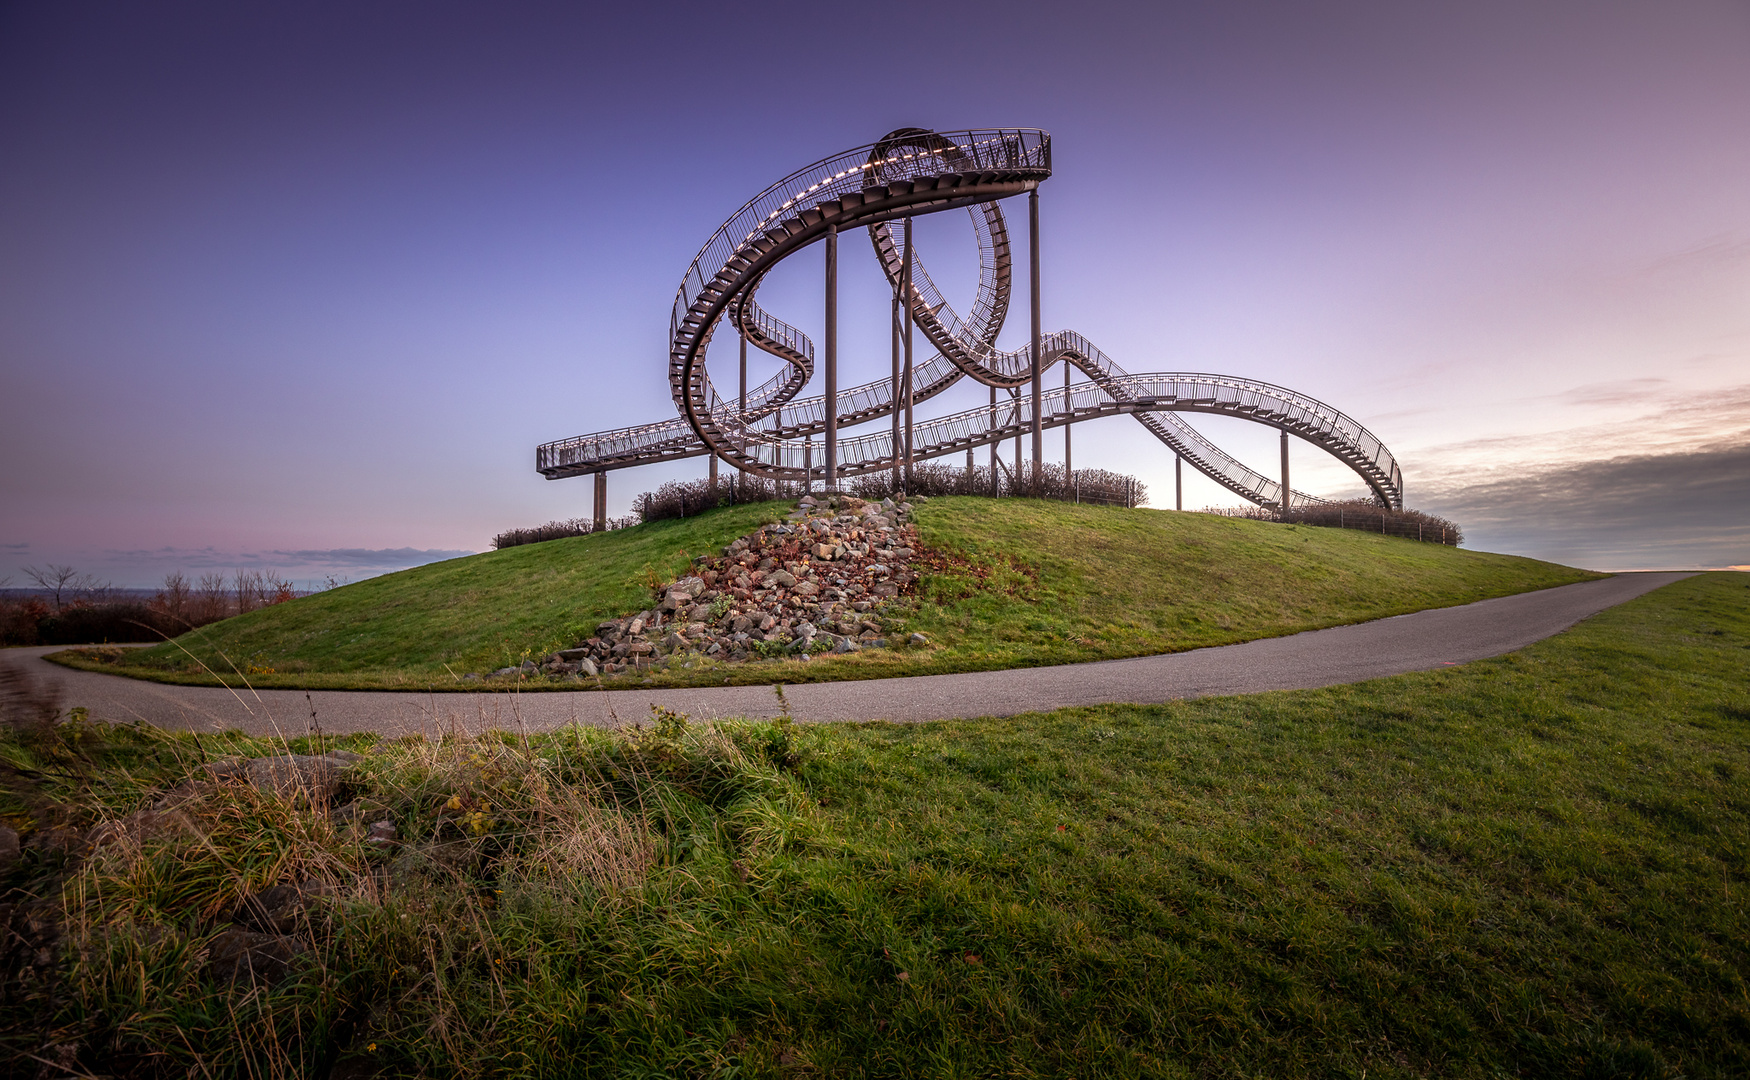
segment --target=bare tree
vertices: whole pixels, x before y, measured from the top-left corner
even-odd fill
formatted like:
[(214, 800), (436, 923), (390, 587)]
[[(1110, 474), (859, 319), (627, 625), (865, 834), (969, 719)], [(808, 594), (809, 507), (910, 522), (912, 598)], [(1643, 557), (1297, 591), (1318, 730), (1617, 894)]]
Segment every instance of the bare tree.
[(166, 575), (163, 581), (163, 586), (154, 598), (154, 605), (179, 622), (188, 622), (193, 599), (193, 589), (182, 572), (177, 571)]
[(70, 593), (76, 594), (83, 579), (73, 566), (58, 564), (48, 564), (44, 567), (26, 566), (22, 568), (23, 573), (41, 588), (51, 594), (55, 610), (60, 611), (63, 606), (63, 595)]
[(202, 574), (196, 587), (199, 601), (198, 619), (203, 623), (215, 621), (226, 616), (228, 607), (226, 582), (223, 573), (214, 571)]
[(263, 573), (259, 570), (246, 571), (238, 568), (234, 574), (233, 586), (237, 614), (243, 614), (262, 606), (264, 599)]

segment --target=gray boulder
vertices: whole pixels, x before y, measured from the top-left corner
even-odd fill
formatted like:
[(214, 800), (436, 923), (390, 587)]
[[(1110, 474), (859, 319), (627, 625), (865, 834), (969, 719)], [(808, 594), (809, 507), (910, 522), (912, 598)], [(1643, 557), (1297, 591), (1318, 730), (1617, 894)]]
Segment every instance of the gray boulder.
[(359, 755), (338, 751), (322, 756), (288, 754), (253, 759), (246, 764), (245, 773), (248, 782), (259, 790), (288, 799), (305, 799), (314, 805), (330, 802), (338, 790), (346, 772)]

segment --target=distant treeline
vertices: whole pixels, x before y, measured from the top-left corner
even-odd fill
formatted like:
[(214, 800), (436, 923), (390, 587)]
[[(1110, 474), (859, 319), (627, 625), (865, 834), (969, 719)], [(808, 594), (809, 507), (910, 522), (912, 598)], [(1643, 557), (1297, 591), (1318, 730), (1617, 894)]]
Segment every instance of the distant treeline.
[(199, 626), (294, 598), (297, 594), (291, 583), (267, 571), (239, 570), (229, 577), (219, 571), (204, 574), (192, 582), (179, 571), (166, 576), (162, 586), (148, 599), (139, 598), (137, 590), (120, 590), (64, 566), (52, 565), (45, 569), (26, 567), (26, 575), (39, 586), (35, 593), (0, 595), (0, 646), (15, 646), (153, 642), (169, 639)]
[(1343, 528), (1454, 546), (1460, 545), (1465, 537), (1456, 522), (1416, 510), (1391, 510), (1369, 500), (1358, 499), (1293, 507), (1287, 515), (1280, 515), (1274, 509), (1259, 507), (1231, 508), (1206, 508), (1203, 512), (1226, 516), (1310, 526)]

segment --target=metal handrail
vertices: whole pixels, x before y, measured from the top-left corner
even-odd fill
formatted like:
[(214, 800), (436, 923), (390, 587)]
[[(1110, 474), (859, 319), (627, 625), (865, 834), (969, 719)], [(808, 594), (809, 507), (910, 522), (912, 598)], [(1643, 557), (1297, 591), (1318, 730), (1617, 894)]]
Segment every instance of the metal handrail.
[[(712, 451), (741, 468), (789, 479), (824, 474), (824, 448), (807, 440), (827, 427), (825, 398), (796, 396), (813, 374), (814, 346), (806, 334), (763, 310), (754, 298), (767, 271), (830, 216), (843, 216), (867, 197), (916, 196), (911, 203), (864, 216), (878, 259), (897, 290), (905, 258), (910, 254), (912, 290), (903, 300), (937, 353), (914, 370), (913, 400), (926, 400), (967, 376), (988, 385), (1015, 388), (1033, 377), (1032, 347), (1002, 351), (993, 346), (1008, 310), (1011, 262), (1006, 224), (996, 197), (979, 202), (975, 193), (1029, 188), (1050, 174), (1050, 135), (1035, 129), (986, 129), (944, 133), (905, 129), (872, 144), (826, 158), (791, 174), (750, 199), (706, 241), (683, 277), (671, 315), (671, 380), (682, 416), (541, 445), (536, 468), (554, 477)], [(1200, 373), (1129, 374), (1078, 333), (1065, 330), (1043, 336), (1040, 372), (1064, 361), (1084, 372), (1091, 382), (1044, 394), (1040, 423), (1050, 426), (1125, 411), (1212, 480), (1257, 503), (1281, 505), (1280, 483), (1235, 460), (1175, 414), (1195, 411), (1237, 416), (1285, 429), (1327, 450), (1358, 473), (1384, 503), (1402, 506), (1401, 469), (1384, 444), (1354, 418), (1300, 392), (1256, 380)], [(889, 222), (895, 217), (957, 207), (970, 209), (980, 254), (979, 282), (968, 318), (960, 317)], [(704, 371), (702, 353), (716, 321), (725, 313), (754, 346), (788, 361), (789, 367), (748, 392), (746, 411), (723, 400)], [(1016, 403), (1003, 423), (987, 405), (914, 425), (914, 456), (926, 458), (1006, 438), (1031, 421), (1031, 401)], [(894, 387), (885, 379), (842, 390), (833, 405), (841, 426), (892, 415)], [(891, 431), (838, 440), (840, 469), (849, 474), (892, 466), (894, 458)], [(1289, 505), (1320, 502), (1316, 496), (1294, 490)], [(932, 182), (957, 186), (930, 195)]]

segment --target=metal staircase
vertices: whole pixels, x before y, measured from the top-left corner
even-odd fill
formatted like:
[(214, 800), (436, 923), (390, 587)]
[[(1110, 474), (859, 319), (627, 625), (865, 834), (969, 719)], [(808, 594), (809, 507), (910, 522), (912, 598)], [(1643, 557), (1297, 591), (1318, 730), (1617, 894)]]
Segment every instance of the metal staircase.
[[(671, 314), (670, 382), (680, 415), (664, 421), (545, 443), (537, 449), (537, 469), (550, 480), (711, 453), (755, 475), (792, 480), (824, 476), (824, 446), (811, 440), (828, 426), (825, 398), (796, 396), (814, 375), (814, 345), (805, 334), (760, 308), (755, 297), (765, 275), (780, 261), (835, 229), (868, 228), (877, 257), (898, 295), (906, 254), (895, 219), (959, 208), (969, 208), (980, 254), (980, 276), (973, 305), (964, 320), (943, 297), (916, 252), (911, 252), (911, 289), (900, 299), (937, 353), (913, 370), (913, 402), (926, 401), (966, 377), (995, 388), (1018, 388), (1032, 379), (1032, 346), (1007, 352), (994, 348), (1011, 299), (1012, 257), (1000, 199), (1030, 191), (1051, 174), (1049, 135), (1033, 128), (938, 132), (904, 128), (875, 143), (817, 162), (777, 182), (744, 204), (703, 246), (685, 274)], [(1355, 471), (1383, 505), (1402, 508), (1402, 474), (1388, 449), (1359, 422), (1322, 402), (1281, 386), (1230, 376), (1188, 373), (1128, 374), (1078, 333), (1062, 330), (1042, 337), (1041, 372), (1066, 362), (1087, 376), (1088, 382), (1043, 393), (1039, 413), (1044, 428), (1127, 412), (1192, 466), (1232, 492), (1261, 505), (1281, 505), (1280, 484), (1233, 458), (1175, 415), (1192, 412), (1239, 417), (1288, 431), (1323, 449)], [(1002, 441), (1032, 430), (1032, 400), (1025, 397), (916, 423), (912, 427), (913, 458), (923, 460)], [(704, 354), (715, 331), (726, 320), (752, 346), (787, 362), (777, 376), (748, 390), (745, 409), (721, 396), (707, 376)], [(895, 384), (887, 378), (840, 391), (835, 404), (838, 426), (845, 427), (893, 415)], [(892, 468), (896, 457), (891, 430), (837, 440), (840, 476)], [(1292, 490), (1289, 506), (1324, 501)]]

